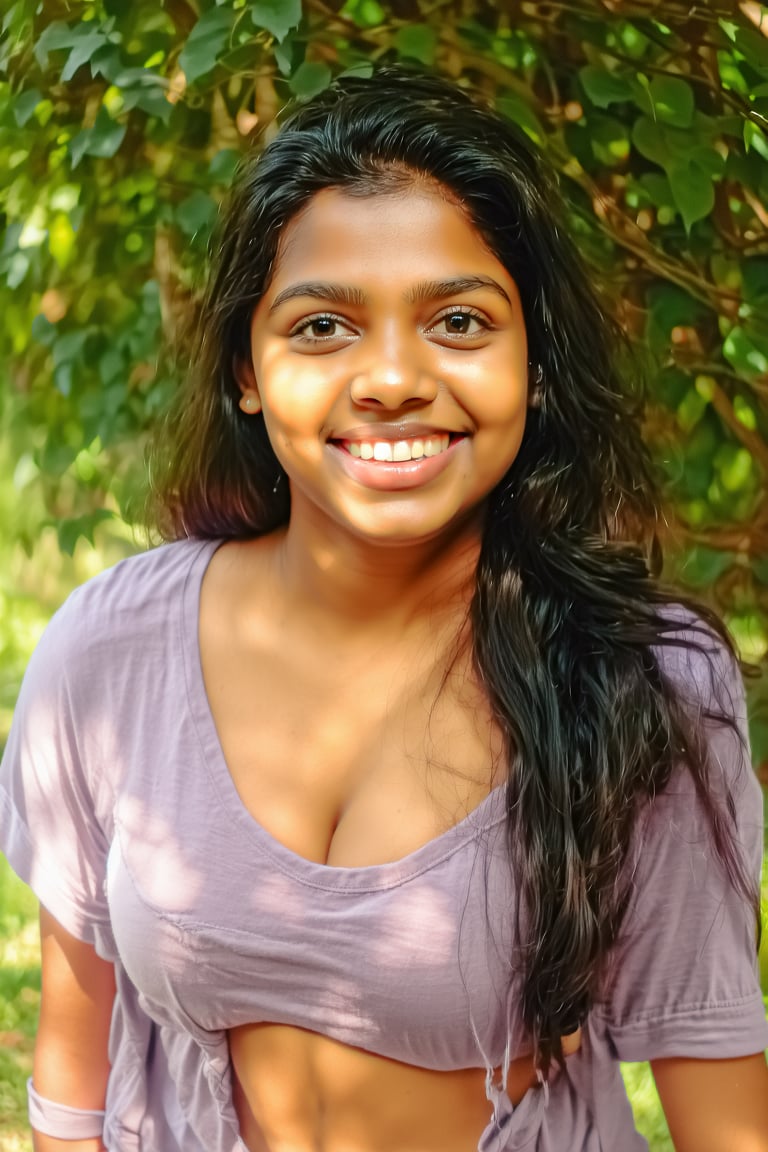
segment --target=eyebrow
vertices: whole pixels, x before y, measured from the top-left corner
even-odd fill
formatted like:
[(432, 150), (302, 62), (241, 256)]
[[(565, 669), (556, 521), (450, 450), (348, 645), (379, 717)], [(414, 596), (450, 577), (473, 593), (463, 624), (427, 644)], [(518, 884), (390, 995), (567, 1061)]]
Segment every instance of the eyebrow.
[[(421, 281), (405, 294), (405, 298), (408, 303), (417, 303), (447, 298), (452, 295), (486, 289), (493, 291), (504, 299), (507, 303), (511, 303), (508, 294), (498, 282), (489, 276), (475, 275), (477, 276), (463, 276), (434, 281)], [(311, 297), (349, 306), (362, 306), (368, 301), (365, 293), (358, 288), (326, 282), (313, 281), (294, 284), (279, 293), (270, 307), (270, 314), (275, 312), (285, 302), (298, 297)]]
[(287, 288), (278, 294), (270, 308), (270, 314), (274, 312), (285, 302), (295, 298), (308, 296), (338, 304), (361, 306), (366, 303), (366, 296), (360, 289), (326, 282), (312, 282), (298, 283)]
[(442, 299), (455, 294), (470, 292), (485, 289), (490, 289), (503, 298), (507, 303), (511, 303), (508, 294), (498, 282), (491, 277), (480, 275), (474, 275), (435, 281), (425, 281), (418, 284), (408, 292), (406, 298), (410, 303), (414, 303)]

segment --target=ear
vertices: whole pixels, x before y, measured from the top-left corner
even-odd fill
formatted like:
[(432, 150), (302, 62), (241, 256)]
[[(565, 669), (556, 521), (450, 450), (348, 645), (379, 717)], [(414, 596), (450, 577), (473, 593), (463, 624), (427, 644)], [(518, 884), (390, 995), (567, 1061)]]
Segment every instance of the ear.
[(241, 393), (239, 404), (239, 409), (248, 415), (254, 415), (261, 411), (261, 402), (252, 364), (235, 356), (233, 360), (233, 373)]
[(540, 363), (536, 365), (529, 364), (528, 392), (527, 401), (529, 408), (538, 408), (541, 406), (543, 385), (543, 369)]

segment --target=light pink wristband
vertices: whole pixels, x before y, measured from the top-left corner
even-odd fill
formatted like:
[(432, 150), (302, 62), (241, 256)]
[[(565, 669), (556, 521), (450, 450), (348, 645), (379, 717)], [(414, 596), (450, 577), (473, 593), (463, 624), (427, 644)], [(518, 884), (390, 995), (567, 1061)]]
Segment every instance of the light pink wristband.
[(64, 1140), (79, 1140), (102, 1136), (105, 1112), (75, 1108), (44, 1098), (37, 1093), (30, 1077), (27, 1082), (28, 1106), (28, 1114), (31, 1127), (42, 1134)]

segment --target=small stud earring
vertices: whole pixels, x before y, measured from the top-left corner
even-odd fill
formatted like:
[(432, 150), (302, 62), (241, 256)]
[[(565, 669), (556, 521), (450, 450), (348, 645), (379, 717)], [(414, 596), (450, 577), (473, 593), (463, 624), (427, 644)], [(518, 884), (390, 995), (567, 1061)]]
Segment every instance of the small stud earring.
[(261, 408), (258, 393), (252, 389), (245, 389), (239, 401), (239, 408), (246, 414), (251, 415), (259, 412)]

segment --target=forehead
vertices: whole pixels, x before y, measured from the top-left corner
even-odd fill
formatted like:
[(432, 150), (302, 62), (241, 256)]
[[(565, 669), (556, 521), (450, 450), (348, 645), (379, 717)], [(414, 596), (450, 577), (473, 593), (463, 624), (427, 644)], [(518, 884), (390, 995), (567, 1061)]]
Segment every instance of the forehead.
[(287, 224), (281, 237), (268, 296), (282, 289), (287, 283), (321, 277), (353, 283), (361, 279), (383, 282), (444, 277), (448, 275), (483, 273), (512, 280), (495, 255), (489, 250), (481, 234), (448, 191), (424, 182), (393, 191), (360, 197), (338, 188), (325, 189), (316, 194), (304, 209)]

